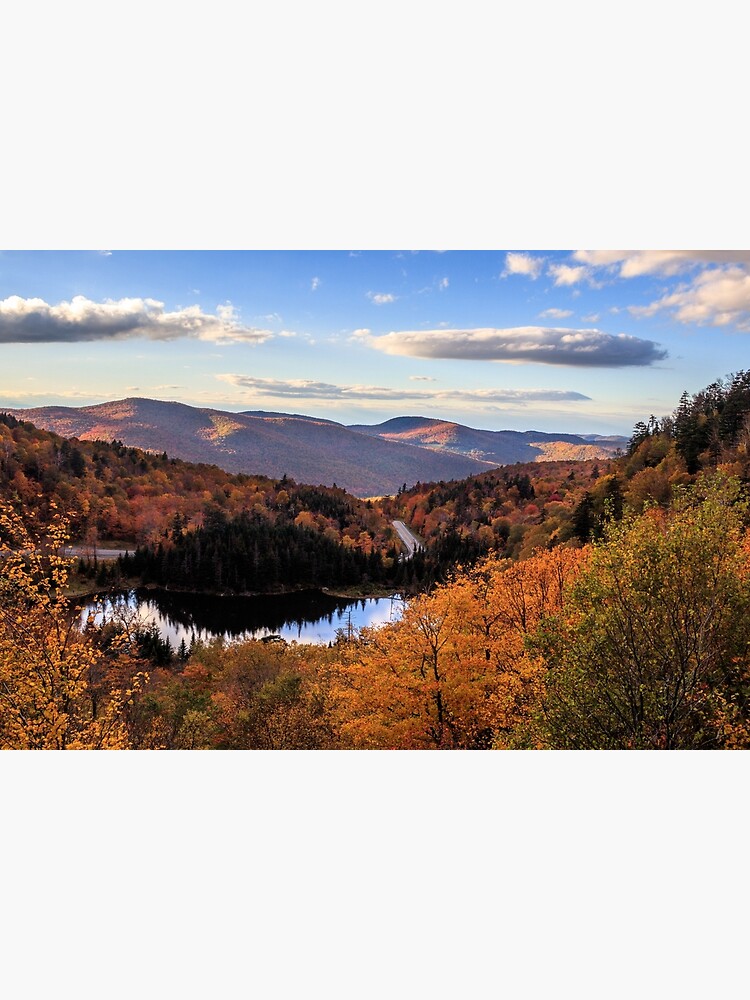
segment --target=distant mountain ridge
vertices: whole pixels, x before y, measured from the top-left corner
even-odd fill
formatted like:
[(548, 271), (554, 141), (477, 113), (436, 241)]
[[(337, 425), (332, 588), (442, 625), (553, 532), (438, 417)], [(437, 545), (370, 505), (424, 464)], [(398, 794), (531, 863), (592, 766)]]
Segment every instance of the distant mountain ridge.
[(337, 485), (360, 497), (394, 493), (406, 482), (459, 479), (488, 470), (488, 463), (450, 453), (440, 454), (426, 449), (359, 434), (333, 421), (276, 413), (236, 413), (144, 398), (130, 398), (91, 406), (77, 407), (52, 406), (27, 409), (7, 409), (15, 416), (62, 435), (87, 440), (118, 440), (127, 445), (163, 453), (189, 461), (215, 464), (227, 470), (280, 478), (285, 474), (299, 483)]
[(240, 412), (244, 415), (248, 416), (270, 418), (292, 418), (315, 423), (328, 424), (343, 426), (340, 422), (334, 421), (327, 418), (315, 417), (302, 414), (260, 410), (246, 410)]
[(407, 443), (443, 453), (449, 452), (459, 454), (496, 465), (545, 460), (586, 460), (612, 457), (619, 449), (624, 450), (628, 439), (617, 436), (581, 435), (535, 431), (494, 431), (471, 428), (454, 422), (417, 416), (405, 416), (391, 419), (377, 425), (349, 425), (351, 430), (396, 442)]
[[(280, 478), (285, 474), (300, 483), (336, 485), (359, 497), (393, 494), (404, 484), (466, 478), (499, 465), (550, 458), (602, 458), (611, 455), (623, 439), (593, 441), (582, 436), (533, 432), (476, 430), (456, 423), (420, 417), (399, 417), (378, 425), (344, 425), (330, 420), (302, 415), (262, 411), (231, 412), (145, 398), (131, 398), (83, 407), (52, 406), (5, 411), (63, 436), (89, 440), (118, 440), (128, 445), (190, 461), (214, 464), (230, 471)], [(567, 448), (576, 453), (561, 455), (559, 450)]]

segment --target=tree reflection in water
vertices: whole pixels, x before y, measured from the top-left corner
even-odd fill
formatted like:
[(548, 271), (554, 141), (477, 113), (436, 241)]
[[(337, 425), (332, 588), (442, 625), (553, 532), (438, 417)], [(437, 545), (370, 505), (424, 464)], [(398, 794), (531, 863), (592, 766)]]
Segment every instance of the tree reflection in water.
[(138, 589), (106, 595), (100, 602), (90, 601), (83, 610), (83, 620), (93, 610), (97, 621), (114, 616), (119, 609), (145, 623), (154, 622), (163, 637), (176, 649), (183, 640), (188, 647), (192, 639), (207, 641), (220, 636), (228, 641), (279, 634), (286, 640), (308, 643), (327, 643), (335, 640), (338, 631), (351, 631), (382, 624), (399, 617), (402, 602), (399, 596), (355, 600), (337, 597), (318, 591), (307, 591), (281, 595), (263, 595), (248, 597), (191, 594), (171, 591)]

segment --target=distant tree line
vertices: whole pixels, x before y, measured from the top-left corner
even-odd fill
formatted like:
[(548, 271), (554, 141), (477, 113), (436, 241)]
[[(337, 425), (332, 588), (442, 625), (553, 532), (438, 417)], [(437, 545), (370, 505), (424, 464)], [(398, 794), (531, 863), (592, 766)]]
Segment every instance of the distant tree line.
[(191, 590), (242, 593), (260, 592), (290, 587), (352, 585), (368, 582), (384, 582), (388, 580), (388, 572), (381, 553), (374, 549), (368, 556), (361, 550), (343, 545), (316, 530), (298, 526), (281, 516), (274, 524), (256, 512), (243, 511), (233, 518), (220, 509), (208, 509), (202, 527), (186, 531), (173, 529), (169, 537), (156, 545), (140, 546), (133, 555), (120, 558), (122, 573), (139, 577), (146, 583), (176, 586)]
[(233, 518), (216, 508), (206, 511), (203, 527), (187, 530), (178, 515), (174, 520), (171, 529), (159, 543), (138, 547), (134, 553), (121, 557), (116, 564), (99, 564), (96, 579), (102, 585), (125, 577), (138, 579), (144, 583), (202, 592), (233, 593), (262, 593), (285, 589), (358, 586), (373, 584), (390, 587), (410, 593), (428, 589), (446, 579), (455, 565), (470, 565), (487, 553), (489, 545), (477, 537), (450, 530), (407, 559), (394, 548), (383, 551), (373, 549), (368, 555), (361, 549), (346, 546), (315, 530), (300, 526), (280, 516), (273, 524), (257, 513), (244, 511)]
[(717, 380), (695, 394), (683, 393), (674, 413), (659, 420), (652, 415), (647, 422), (637, 422), (630, 440), (628, 454), (632, 456), (645, 442), (654, 437), (662, 437), (674, 442), (676, 452), (684, 461), (688, 474), (693, 475), (702, 468), (718, 464), (726, 453), (742, 443), (742, 438), (750, 435), (750, 371), (740, 371)]

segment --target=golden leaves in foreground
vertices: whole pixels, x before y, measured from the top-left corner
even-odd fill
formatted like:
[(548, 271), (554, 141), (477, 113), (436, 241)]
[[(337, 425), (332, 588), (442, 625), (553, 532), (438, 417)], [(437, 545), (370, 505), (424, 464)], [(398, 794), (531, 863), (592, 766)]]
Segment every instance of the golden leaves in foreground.
[(129, 747), (124, 717), (127, 704), (145, 680), (145, 675), (139, 674), (125, 688), (101, 691), (109, 665), (101, 651), (80, 628), (64, 594), (71, 562), (59, 555), (68, 538), (65, 519), (56, 512), (41, 543), (30, 537), (22, 520), (9, 505), (0, 504), (0, 749), (123, 749)]

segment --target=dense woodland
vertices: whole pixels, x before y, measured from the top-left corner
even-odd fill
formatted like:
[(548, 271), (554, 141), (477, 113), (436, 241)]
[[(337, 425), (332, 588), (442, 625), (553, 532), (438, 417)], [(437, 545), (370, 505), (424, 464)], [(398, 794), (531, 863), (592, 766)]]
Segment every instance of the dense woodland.
[[(53, 495), (38, 496), (28, 518), (8, 499), (1, 504), (0, 537), (5, 548), (0, 584), (0, 747), (65, 747), (329, 749), (729, 749), (750, 747), (750, 376), (741, 372), (681, 400), (673, 415), (637, 424), (626, 456), (608, 463), (553, 463), (505, 468), (457, 483), (421, 484), (361, 511), (379, 525), (401, 515), (432, 546), (451, 552), (415, 597), (407, 601), (400, 621), (339, 639), (332, 647), (212, 642), (174, 655), (126, 620), (78, 631), (65, 594), (71, 566), (57, 554), (70, 524), (59, 484), (91, 473), (93, 457), (82, 451), (86, 474), (79, 477), (61, 461)], [(270, 511), (275, 522), (291, 523), (279, 510), (280, 483), (268, 487), (275, 500), (254, 513), (243, 509), (186, 514), (173, 509), (143, 552), (159, 552), (183, 573), (188, 559), (227, 536), (226, 551), (252, 538), (253, 526)], [(375, 565), (377, 533), (368, 554), (352, 535), (348, 550)], [(309, 496), (305, 514), (336, 523), (338, 507), (313, 510)], [(27, 462), (22, 476), (40, 486), (47, 466), (40, 461), (35, 479)], [(3, 452), (6, 462), (19, 462), (12, 448)], [(298, 531), (323, 533), (299, 523)]]
[[(398, 541), (382, 510), (335, 487), (315, 487), (297, 484), (286, 477), (275, 481), (262, 476), (232, 475), (212, 465), (198, 465), (124, 446), (119, 442), (91, 442), (65, 439), (0, 412), (0, 497), (22, 512), (30, 528), (48, 525), (52, 509), (65, 510), (72, 539), (92, 547), (107, 541), (142, 547), (144, 572), (148, 559), (144, 553), (152, 551), (149, 573), (156, 575), (155, 563), (185, 537), (206, 527), (209, 534), (216, 532), (216, 526), (237, 520), (253, 526), (268, 580), (283, 581), (281, 565), (273, 569), (271, 553), (280, 551), (289, 535), (300, 539), (310, 532), (318, 539), (308, 545), (342, 566), (342, 585), (351, 577), (351, 564), (366, 569), (373, 550), (392, 564)], [(207, 588), (223, 589), (223, 568), (217, 564), (205, 578)], [(239, 574), (239, 565), (231, 567), (224, 561), (228, 574)], [(99, 583), (106, 583), (107, 571), (100, 574)], [(169, 572), (179, 560), (171, 559)]]
[(324, 532), (295, 523), (295, 519), (281, 515), (272, 527), (263, 515), (244, 511), (231, 518), (218, 509), (207, 514), (202, 527), (185, 531), (178, 516), (168, 537), (157, 545), (137, 550), (133, 556), (120, 558), (120, 568), (127, 576), (136, 576), (145, 583), (175, 586), (195, 590), (200, 580), (200, 588), (217, 592), (248, 593), (283, 588), (321, 586), (343, 586), (388, 581), (388, 567), (392, 568), (396, 560), (395, 549), (385, 563), (368, 536), (369, 546), (346, 546)]

